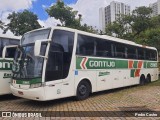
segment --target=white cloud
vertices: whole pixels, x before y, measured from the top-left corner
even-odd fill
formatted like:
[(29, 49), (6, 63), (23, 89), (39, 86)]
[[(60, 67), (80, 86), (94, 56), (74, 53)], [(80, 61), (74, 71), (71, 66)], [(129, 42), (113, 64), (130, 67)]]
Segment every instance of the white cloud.
[[(13, 0), (0, 0), (0, 20), (4, 22), (5, 24), (9, 23), (9, 20), (7, 19), (8, 15), (14, 11), (17, 11), (31, 8), (32, 6), (32, 2), (34, 2), (37, 0), (15, 0), (17, 1)], [(8, 30), (7, 34), (12, 35), (13, 35), (10, 30), (9, 32)], [(2, 34), (2, 32), (4, 31), (0, 30), (0, 34)]]
[[(15, 36), (14, 35), (9, 29), (8, 32), (5, 34), (11, 37), (11, 36)], [(0, 31), (0, 35), (3, 34), (3, 30), (1, 28)]]
[(58, 25), (56, 24), (60, 24), (60, 21), (55, 19), (54, 17), (50, 17), (46, 20), (38, 20), (38, 22), (39, 22), (41, 26), (46, 27), (52, 27)]
[(31, 8), (32, 6), (32, 2), (37, 0), (15, 0), (17, 1), (13, 0), (0, 0), (1, 1), (0, 6), (0, 10), (2, 11), (6, 11), (10, 10), (11, 11), (15, 11), (25, 9)]
[(48, 8), (48, 6), (46, 5), (42, 5), (43, 10), (44, 9)]
[[(76, 4), (71, 4), (70, 6), (74, 8), (74, 10), (78, 10), (82, 15), (82, 19), (83, 19), (82, 23), (87, 23), (88, 25), (92, 25), (94, 27), (95, 25), (98, 29), (99, 27), (99, 8), (109, 5), (111, 1), (112, 1), (114, 0), (78, 0)], [(131, 9), (134, 9), (135, 7), (144, 6), (149, 6), (150, 3), (153, 3), (157, 1), (158, 0), (151, 0), (153, 1), (149, 0), (115, 0), (115, 1), (122, 2), (131, 6)]]

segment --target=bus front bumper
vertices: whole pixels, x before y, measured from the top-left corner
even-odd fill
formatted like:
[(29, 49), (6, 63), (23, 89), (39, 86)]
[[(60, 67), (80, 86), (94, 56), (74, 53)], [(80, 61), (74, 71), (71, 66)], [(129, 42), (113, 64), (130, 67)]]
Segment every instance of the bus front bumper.
[(16, 88), (12, 85), (10, 85), (11, 91), (13, 95), (24, 98), (34, 100), (41, 101), (45, 101), (45, 95), (44, 88), (42, 87), (30, 89), (24, 90), (26, 89), (22, 89)]

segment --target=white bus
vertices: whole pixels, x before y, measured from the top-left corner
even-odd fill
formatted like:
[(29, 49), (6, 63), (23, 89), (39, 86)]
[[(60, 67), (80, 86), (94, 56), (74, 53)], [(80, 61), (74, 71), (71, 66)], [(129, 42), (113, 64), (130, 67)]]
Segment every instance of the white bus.
[(6, 59), (3, 59), (2, 56), (2, 51), (5, 46), (10, 45), (18, 45), (20, 42), (20, 37), (15, 37), (17, 36), (10, 37), (6, 35), (0, 34), (0, 95), (9, 94), (11, 93), (10, 88), (10, 84), (9, 84), (11, 81), (12, 74), (11, 69), (11, 65), (13, 64), (11, 64), (13, 60), (14, 54), (16, 49), (14, 48), (12, 48), (8, 49), (7, 53), (6, 54)]
[(158, 69), (157, 52), (156, 48), (140, 45), (133, 42), (112, 37), (93, 34), (73, 29), (61, 27), (53, 27), (55, 28), (40, 29), (28, 32), (23, 36), (21, 40), (21, 44), (18, 48), (14, 58), (13, 69), (13, 80), (10, 86), (12, 91), (13, 95), (29, 99), (40, 101), (44, 101), (62, 98), (66, 97), (75, 96), (78, 100), (82, 100), (87, 98), (90, 93), (117, 88), (139, 84), (143, 85), (150, 82), (158, 80)]

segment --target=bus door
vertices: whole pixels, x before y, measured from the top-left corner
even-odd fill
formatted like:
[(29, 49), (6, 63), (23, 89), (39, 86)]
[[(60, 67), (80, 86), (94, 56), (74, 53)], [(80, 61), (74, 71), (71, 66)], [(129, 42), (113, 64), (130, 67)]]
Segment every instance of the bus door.
[(70, 75), (71, 62), (73, 49), (74, 41), (74, 33), (72, 32), (61, 30), (54, 30), (51, 45), (50, 43), (50, 48), (48, 57), (48, 61), (46, 69), (46, 77), (45, 79), (47, 84), (52, 86), (53, 85), (55, 86), (48, 88), (50, 92), (51, 93), (46, 93), (49, 97), (52, 95), (54, 95), (58, 97), (62, 97), (69, 96), (73, 95), (74, 91), (74, 73), (71, 73)]
[(53, 97), (60, 98), (61, 96), (62, 81), (63, 71), (63, 52), (59, 51), (49, 51), (48, 57), (48, 61), (47, 63), (45, 76), (46, 86), (48, 87), (45, 87), (45, 92), (46, 90), (45, 96), (46, 94), (47, 99), (53, 99)]

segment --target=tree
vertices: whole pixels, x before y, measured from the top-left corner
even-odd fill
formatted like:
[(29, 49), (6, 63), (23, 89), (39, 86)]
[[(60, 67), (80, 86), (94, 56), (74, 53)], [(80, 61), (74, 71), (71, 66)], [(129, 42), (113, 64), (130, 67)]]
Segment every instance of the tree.
[(73, 11), (73, 8), (69, 7), (64, 4), (64, 2), (59, 1), (54, 5), (52, 6), (47, 9), (46, 10), (46, 11), (50, 17), (54, 17), (55, 19), (59, 19), (62, 25), (62, 26), (73, 27), (79, 25), (79, 22), (76, 18), (77, 13), (78, 15), (78, 11)]
[(144, 32), (142, 32), (139, 36), (139, 38), (137, 38), (136, 42), (142, 44), (155, 47), (159, 50), (157, 51), (160, 51), (160, 43), (159, 45), (160, 41), (160, 28), (155, 28), (157, 29), (153, 28), (151, 29), (149, 29)]
[(144, 30), (150, 29), (153, 25), (151, 21), (151, 15), (152, 11), (151, 8), (143, 6), (141, 7), (139, 7), (134, 10), (133, 11), (131, 15), (120, 15), (118, 19), (114, 22), (109, 24), (109, 25), (106, 26), (106, 34), (110, 35), (114, 35), (115, 33), (116, 37), (117, 37), (126, 39), (134, 41), (139, 35), (140, 33), (146, 31)]
[(151, 28), (151, 17), (152, 9), (148, 7), (142, 6), (143, 7), (139, 7), (134, 10), (133, 9), (132, 16), (132, 20), (130, 25), (132, 26), (132, 31), (135, 37), (136, 36), (137, 36), (142, 32), (150, 28)]
[(40, 24), (38, 23), (38, 19), (37, 15), (36, 15), (33, 13), (27, 10), (22, 11), (24, 12), (17, 12), (19, 13), (13, 12), (11, 13), (13, 14), (8, 14), (10, 15), (6, 18), (10, 20), (10, 23), (6, 25), (6, 27), (4, 31), (5, 34), (8, 30), (12, 30), (10, 31), (14, 33), (13, 34), (17, 36), (22, 35), (27, 32), (35, 29), (41, 28)]
[(112, 23), (109, 23), (106, 27), (106, 34), (112, 36), (112, 35), (118, 37), (119, 38), (123, 38), (129, 34), (130, 32), (131, 34), (131, 29), (128, 23), (128, 18), (129, 16), (124, 15), (120, 15), (119, 19), (118, 17), (117, 20)]
[[(88, 32), (94, 33), (98, 33), (97, 30), (96, 30), (91, 26), (86, 25), (88, 24), (81, 25), (82, 15), (77, 13), (79, 12), (77, 11), (73, 11), (73, 8), (69, 7), (70, 6), (65, 5), (63, 1), (58, 1), (57, 3), (47, 9), (46, 10), (46, 11), (50, 17), (54, 17), (56, 19), (60, 20), (60, 21), (62, 25), (62, 26), (67, 27), (74, 28), (80, 30), (82, 30)], [(78, 19), (77, 17), (78, 15)]]
[(0, 19), (0, 29), (3, 29), (4, 28), (4, 24)]

